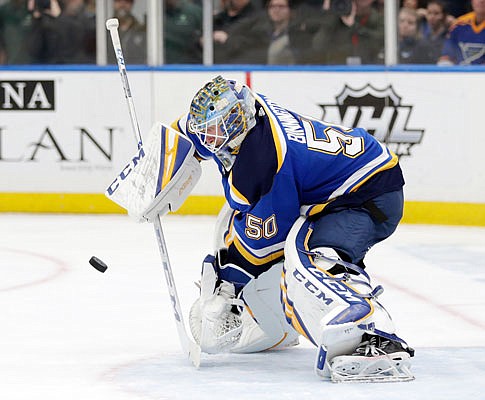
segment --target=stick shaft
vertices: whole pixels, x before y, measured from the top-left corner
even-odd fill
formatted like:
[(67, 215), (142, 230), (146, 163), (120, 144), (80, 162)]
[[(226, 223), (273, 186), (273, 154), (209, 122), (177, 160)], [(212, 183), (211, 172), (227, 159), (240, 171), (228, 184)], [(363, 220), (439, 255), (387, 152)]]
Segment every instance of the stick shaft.
[(164, 271), (175, 320), (180, 342), (184, 352), (197, 369), (200, 365), (200, 355), (201, 351), (200, 347), (192, 340), (189, 337), (186, 330), (181, 307), (176, 288), (171, 266), (169, 260), (167, 248), (160, 219), (160, 215), (158, 215), (153, 222), (156, 236), (162, 261)]
[(111, 19), (106, 22), (106, 26), (110, 33), (111, 38), (120, 74), (125, 96), (128, 106), (130, 118), (134, 134), (137, 141), (138, 148), (142, 147), (142, 139), (133, 99), (129, 83), (125, 62), (118, 30), (118, 19)]

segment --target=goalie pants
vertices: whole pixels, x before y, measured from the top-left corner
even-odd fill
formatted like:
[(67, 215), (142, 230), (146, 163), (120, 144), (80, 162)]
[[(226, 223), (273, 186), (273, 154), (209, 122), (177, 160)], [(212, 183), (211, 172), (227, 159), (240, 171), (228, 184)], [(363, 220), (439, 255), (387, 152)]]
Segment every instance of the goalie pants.
[(312, 234), (309, 240), (309, 248), (326, 247), (332, 248), (337, 251), (343, 260), (357, 264), (361, 262), (369, 248), (390, 236), (395, 230), (403, 215), (403, 189), (381, 195), (358, 207), (348, 208), (337, 208), (317, 219), (314, 224)]

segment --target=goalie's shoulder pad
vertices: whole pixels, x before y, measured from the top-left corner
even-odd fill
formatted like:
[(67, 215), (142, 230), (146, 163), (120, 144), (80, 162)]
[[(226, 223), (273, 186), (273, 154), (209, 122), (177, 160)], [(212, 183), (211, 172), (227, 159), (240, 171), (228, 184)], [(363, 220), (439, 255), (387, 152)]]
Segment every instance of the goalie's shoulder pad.
[(191, 140), (168, 126), (158, 122), (152, 127), (148, 140), (110, 185), (105, 193), (107, 197), (127, 210), (129, 215), (140, 221), (146, 220), (152, 221), (159, 213), (163, 215), (171, 211), (176, 211), (183, 203), (200, 178), (201, 170), (199, 163), (194, 157), (194, 146)]

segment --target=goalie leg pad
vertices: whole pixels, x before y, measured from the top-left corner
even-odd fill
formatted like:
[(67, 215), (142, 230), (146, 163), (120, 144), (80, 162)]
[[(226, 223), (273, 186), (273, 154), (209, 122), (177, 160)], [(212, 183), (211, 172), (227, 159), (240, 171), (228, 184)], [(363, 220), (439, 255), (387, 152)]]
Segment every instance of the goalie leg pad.
[[(304, 335), (318, 347), (315, 370), (318, 375), (326, 379), (330, 378), (329, 360), (341, 355), (352, 354), (361, 341), (363, 333), (377, 331), (389, 335), (394, 333), (394, 326), (388, 313), (375, 298), (383, 290), (380, 286), (372, 289), (369, 278), (365, 272), (355, 265), (343, 262), (332, 249), (322, 248), (310, 251), (307, 242), (311, 223), (302, 217), (294, 225), (287, 239), (285, 247), (285, 265), (282, 282), (282, 295), (287, 318), (298, 332)], [(334, 276), (328, 272), (336, 263), (340, 265), (344, 264), (360, 274), (352, 275), (347, 273)]]
[(297, 345), (298, 341), (299, 335), (286, 320), (280, 300), (280, 291), (279, 282), (282, 270), (283, 262), (274, 265), (267, 271), (257, 277), (252, 279), (245, 286), (242, 292), (242, 297), (246, 305), (241, 316), (243, 323), (243, 328), (241, 338), (237, 344), (231, 351), (237, 353), (246, 353), (263, 351), (269, 349), (282, 348)]
[(360, 321), (372, 313), (372, 306), (360, 293), (341, 279), (336, 278), (327, 272), (339, 259), (336, 253), (331, 249), (327, 249), (329, 258), (319, 260), (318, 265), (315, 261), (315, 255), (309, 251), (307, 246), (309, 222), (304, 217), (300, 217), (292, 228), (287, 238), (285, 246), (285, 262), (281, 284), (285, 310), (288, 319), (295, 328), (317, 346), (321, 340), (322, 327), (328, 325), (342, 325), (346, 323)]

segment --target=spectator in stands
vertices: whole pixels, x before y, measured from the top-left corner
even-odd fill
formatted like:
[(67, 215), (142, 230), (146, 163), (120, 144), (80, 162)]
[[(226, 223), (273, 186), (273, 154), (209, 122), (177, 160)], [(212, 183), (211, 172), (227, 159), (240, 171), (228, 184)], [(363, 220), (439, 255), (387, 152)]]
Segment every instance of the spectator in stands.
[(426, 15), (426, 5), (427, 1), (425, 0), (402, 0), (400, 9), (405, 8), (411, 9), (415, 10), (418, 16), (418, 29), (420, 29), (421, 24), (425, 21)]
[(450, 17), (456, 18), (467, 13), (471, 11), (471, 9), (470, 0), (444, 0), (445, 5)]
[(473, 11), (457, 18), (456, 22), (450, 27), (447, 38), (444, 44), (443, 51), (438, 63), (442, 65), (451, 64), (469, 65), (474, 64), (485, 64), (485, 0), (471, 0), (471, 3)]
[[(427, 2), (428, 1), (418, 0), (403, 0), (399, 3), (401, 4), (400, 8), (408, 8), (416, 10), (418, 13), (418, 15), (424, 15), (424, 9)], [(423, 11), (418, 11), (421, 10)]]
[(226, 41), (226, 55), (232, 59), (239, 60), (243, 63), (258, 64), (288, 65), (305, 63), (305, 55), (309, 50), (309, 45), (311, 37), (306, 28), (306, 24), (295, 9), (293, 0), (268, 0), (265, 13), (246, 20), (238, 24)]
[(376, 0), (373, 5), (373, 6), (380, 14), (384, 14), (385, 4), (385, 0)]
[(202, 30), (202, 8), (189, 0), (166, 0), (165, 5), (164, 32), (165, 55), (164, 62), (170, 64), (177, 63), (202, 63), (202, 51), (199, 40)]
[(31, 60), (28, 49), (28, 39), (31, 27), (31, 15), (28, 10), (27, 5), (27, 0), (10, 0), (0, 6), (0, 64), (29, 64)]
[[(213, 0), (213, 14), (215, 15), (221, 12), (224, 8), (225, 0)], [(193, 1), (201, 6), (201, 7), (203, 6), (202, 1), (202, 0)]]
[(449, 27), (447, 22), (448, 18), (445, 3), (441, 0), (429, 0), (426, 9), (426, 18), (422, 23), (420, 27), (420, 33), (424, 42), (428, 45), (431, 51), (432, 63), (436, 63), (440, 56), (442, 51), (444, 41), (445, 41), (447, 33)]
[[(130, 64), (146, 64), (146, 27), (138, 21), (132, 12), (134, 3), (134, 0), (113, 0), (113, 9), (114, 13), (113, 17), (119, 19), (119, 35), (123, 50), (123, 54), (126, 62)], [(108, 62), (111, 64), (116, 64), (116, 59), (112, 43), (108, 34)]]
[(265, 16), (266, 21), (270, 23), (265, 26), (268, 28), (265, 36), (261, 36), (262, 40), (269, 40), (266, 45), (266, 64), (301, 64), (306, 62), (306, 55), (311, 38), (306, 30), (305, 22), (300, 20), (294, 8), (294, 4), (293, 0), (269, 0), (266, 5), (267, 9), (267, 17)]
[(53, 64), (94, 64), (96, 60), (96, 32), (95, 15), (86, 10), (84, 0), (64, 0), (62, 11), (57, 0), (51, 0), (49, 9), (40, 13), (33, 12), (32, 34), (30, 41), (32, 54), (35, 62)]
[(85, 0), (86, 8), (89, 12), (94, 13), (96, 12), (96, 0)]
[[(297, 12), (299, 18), (305, 22), (306, 28), (313, 36), (320, 27), (323, 16), (327, 13), (330, 8), (331, 2), (339, 1), (341, 0), (293, 0), (294, 4), (293, 6), (294, 12)], [(353, 1), (351, 0), (343, 0), (346, 1)]]
[(310, 16), (313, 14), (321, 12), (328, 9), (330, 4), (330, 0), (295, 0), (294, 8), (299, 10), (305, 17)]
[(417, 0), (401, 0), (400, 4), (400, 8), (406, 8), (417, 9), (419, 1)]
[(36, 0), (28, 0), (28, 8), (32, 15), (32, 29), (30, 33), (29, 45), (29, 51), (31, 55), (32, 62), (35, 64), (40, 64), (53, 63), (54, 57), (56, 52), (57, 36), (58, 35), (55, 27), (56, 21), (60, 15), (62, 10), (58, 0), (52, 0), (40, 7)]
[(340, 15), (330, 9), (322, 16), (320, 28), (313, 39), (314, 56), (311, 63), (326, 64), (369, 64), (382, 63), (382, 59), (378, 58), (379, 53), (384, 46), (384, 23), (383, 16), (373, 6), (374, 0), (353, 0), (349, 15)]
[(233, 57), (231, 58), (228, 53), (232, 50), (225, 44), (235, 28), (237, 30), (237, 25), (245, 20), (256, 16), (258, 12), (258, 7), (253, 4), (251, 0), (225, 0), (224, 5), (225, 6), (224, 10), (214, 16), (213, 23), (214, 58), (215, 64), (224, 63), (244, 63), (244, 61)]
[(398, 62), (402, 64), (411, 64), (434, 63), (431, 53), (431, 47), (421, 40), (418, 29), (419, 16), (416, 10), (414, 9), (404, 7), (400, 9), (398, 17), (398, 49), (399, 53)]

